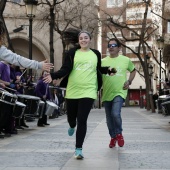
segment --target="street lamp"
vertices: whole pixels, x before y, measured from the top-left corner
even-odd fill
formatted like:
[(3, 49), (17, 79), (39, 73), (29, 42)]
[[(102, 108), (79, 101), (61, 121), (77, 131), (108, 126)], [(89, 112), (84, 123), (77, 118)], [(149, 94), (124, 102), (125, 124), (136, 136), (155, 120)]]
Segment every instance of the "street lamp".
[(161, 37), (157, 39), (157, 44), (160, 54), (160, 59), (159, 68), (160, 66), (159, 70), (160, 68), (159, 73), (159, 96), (161, 93), (161, 63), (162, 59), (161, 61), (163, 47), (164, 45), (164, 41), (163, 37)]
[[(38, 1), (36, 0), (24, 0), (24, 1), (26, 5), (26, 11), (27, 15), (29, 18), (29, 59), (32, 60), (32, 23), (34, 16), (35, 18), (36, 9)], [(30, 68), (29, 73), (31, 77), (32, 75), (32, 71)]]

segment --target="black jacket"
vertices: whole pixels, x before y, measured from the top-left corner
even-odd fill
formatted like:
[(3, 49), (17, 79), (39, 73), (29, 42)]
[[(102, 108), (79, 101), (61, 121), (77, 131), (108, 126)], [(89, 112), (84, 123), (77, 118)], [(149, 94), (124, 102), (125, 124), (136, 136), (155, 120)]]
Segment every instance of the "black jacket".
[[(70, 49), (65, 57), (64, 62), (61, 68), (57, 72), (51, 73), (51, 75), (52, 79), (56, 79), (64, 77), (65, 78), (61, 81), (60, 86), (61, 87), (66, 87), (67, 85), (69, 75), (73, 68), (73, 65), (75, 53), (79, 48), (72, 48), (74, 49)], [(108, 72), (108, 68), (110, 67), (101, 67), (101, 55), (99, 51), (94, 49), (90, 49), (97, 55), (98, 60), (97, 67), (96, 66), (97, 74), (98, 85), (98, 89), (99, 91), (102, 85), (102, 75), (100, 74), (107, 74)]]

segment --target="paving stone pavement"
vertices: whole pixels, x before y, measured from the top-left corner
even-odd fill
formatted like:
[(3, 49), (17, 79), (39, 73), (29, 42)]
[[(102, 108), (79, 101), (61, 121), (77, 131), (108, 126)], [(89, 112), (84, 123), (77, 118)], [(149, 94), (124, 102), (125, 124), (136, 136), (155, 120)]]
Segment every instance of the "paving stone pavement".
[(81, 161), (74, 159), (75, 133), (72, 138), (67, 135), (68, 125), (66, 115), (60, 117), (55, 119), (49, 119), (50, 126), (42, 127), (36, 127), (36, 121), (26, 123), (29, 125), (29, 129), (20, 130), (17, 135), (13, 135), (11, 137), (0, 139), (0, 170), (75, 170), (148, 170), (170, 170), (170, 116), (165, 117), (162, 115), (157, 113), (153, 113), (137, 107), (123, 107), (122, 111), (123, 123), (123, 133), (125, 140), (125, 146), (121, 148), (117, 146), (111, 149), (108, 146), (110, 139), (107, 128), (106, 123), (104, 109), (92, 109), (92, 110), (89, 116), (87, 134), (84, 145), (83, 150), (85, 158)]

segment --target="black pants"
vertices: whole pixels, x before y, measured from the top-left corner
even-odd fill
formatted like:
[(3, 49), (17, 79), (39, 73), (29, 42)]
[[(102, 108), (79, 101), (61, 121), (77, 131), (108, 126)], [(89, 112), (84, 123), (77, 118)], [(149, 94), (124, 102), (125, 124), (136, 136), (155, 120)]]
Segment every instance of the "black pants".
[(75, 128), (77, 123), (76, 139), (76, 148), (82, 148), (83, 143), (86, 135), (87, 127), (87, 119), (93, 104), (94, 100), (95, 99), (87, 98), (83, 98), (79, 99), (66, 99), (67, 105), (67, 116), (68, 122), (71, 128)]

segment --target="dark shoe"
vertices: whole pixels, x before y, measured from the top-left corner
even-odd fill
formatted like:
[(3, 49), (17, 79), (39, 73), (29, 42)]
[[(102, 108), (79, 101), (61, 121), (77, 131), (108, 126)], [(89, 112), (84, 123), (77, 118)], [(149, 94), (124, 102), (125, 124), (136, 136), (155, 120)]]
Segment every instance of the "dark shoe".
[(4, 137), (11, 137), (11, 133), (4, 133)]
[(20, 125), (27, 128), (28, 128), (30, 127), (25, 124)]
[(3, 135), (0, 131), (0, 138), (3, 139), (4, 137), (4, 133)]
[(38, 127), (45, 127), (45, 125), (43, 124), (37, 124)]
[(15, 130), (13, 131), (11, 131), (10, 134), (17, 134), (19, 133)]
[(53, 116), (49, 116), (49, 119), (55, 119), (57, 117)]
[(47, 123), (46, 123), (43, 125), (51, 125)]
[(28, 122), (32, 122), (35, 121), (35, 118), (26, 118), (27, 123)]
[(117, 134), (117, 136), (116, 136), (119, 147), (123, 147), (124, 145), (124, 139), (122, 134)]
[(16, 126), (16, 129), (20, 129), (24, 130), (24, 128), (20, 126)]
[(3, 139), (4, 137), (4, 135), (2, 134), (0, 134), (0, 138)]
[(116, 138), (111, 138), (110, 142), (109, 147), (112, 148), (116, 146)]

